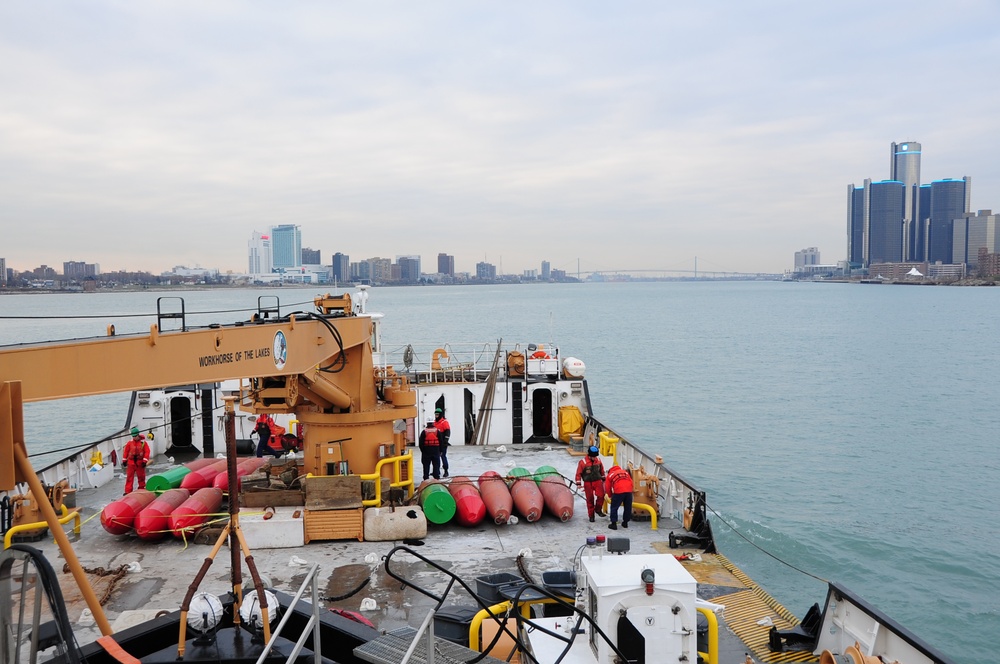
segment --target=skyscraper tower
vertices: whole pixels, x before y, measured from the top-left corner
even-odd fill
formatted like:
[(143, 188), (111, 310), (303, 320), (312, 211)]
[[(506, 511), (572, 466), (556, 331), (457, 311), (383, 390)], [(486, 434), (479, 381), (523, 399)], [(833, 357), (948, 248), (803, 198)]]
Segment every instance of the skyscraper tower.
[(865, 184), (868, 191), (867, 258), (866, 263), (903, 262), (904, 232), (903, 214), (905, 199), (905, 189), (902, 182), (890, 180), (879, 182), (871, 182), (866, 180)]
[(940, 261), (947, 264), (953, 261), (953, 236), (954, 220), (963, 218), (970, 210), (971, 178), (967, 176), (962, 179), (947, 179), (932, 181), (930, 188), (930, 198), (928, 252), (927, 260), (931, 262)]
[(921, 243), (916, 239), (919, 233), (921, 213), (919, 206), (920, 199), (918, 193), (920, 182), (921, 144), (917, 142), (910, 141), (901, 143), (891, 143), (890, 180), (903, 183), (904, 188), (903, 226), (904, 260), (911, 260), (916, 258), (917, 247)]
[(294, 268), (301, 267), (301, 231), (299, 226), (288, 224), (271, 227), (273, 268)]

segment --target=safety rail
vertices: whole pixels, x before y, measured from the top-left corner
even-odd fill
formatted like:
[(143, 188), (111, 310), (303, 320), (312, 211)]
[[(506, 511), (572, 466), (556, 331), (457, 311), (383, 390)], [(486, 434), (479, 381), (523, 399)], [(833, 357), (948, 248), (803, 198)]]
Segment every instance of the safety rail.
[[(9, 549), (12, 543), (12, 539), (17, 533), (22, 532), (41, 529), (49, 526), (46, 521), (37, 522), (15, 525), (8, 529), (4, 535), (4, 550)], [(80, 512), (76, 507), (71, 510), (67, 509), (65, 505), (60, 505), (62, 514), (58, 521), (63, 526), (71, 520), (75, 521), (74, 522), (73, 532), (78, 536), (81, 532), (81, 517)]]
[(661, 457), (646, 452), (617, 432), (595, 418), (590, 417), (584, 435), (587, 444), (604, 446), (602, 452), (606, 452), (613, 457), (613, 463), (624, 468), (640, 468), (658, 480), (661, 488), (657, 497), (658, 503), (654, 507), (661, 518), (672, 518), (678, 520), (683, 520), (685, 510), (703, 500), (704, 492), (665, 465)]
[(307, 587), (311, 587), (311, 605), (312, 613), (288, 657), (285, 664), (289, 664), (296, 660), (311, 632), (312, 635), (312, 649), (314, 653), (314, 663), (318, 664), (322, 662), (320, 635), (320, 618), (319, 613), (320, 607), (318, 589), (316, 581), (316, 575), (319, 565), (314, 563), (308, 571), (301, 585), (281, 620), (272, 633), (270, 639), (265, 646), (255, 664), (262, 664), (274, 646), (281, 633), (291, 616), (294, 608), (301, 598)]
[[(385, 478), (381, 474), (382, 467), (388, 464), (392, 464), (393, 472), (393, 479), (389, 484), (390, 488), (407, 488), (407, 496), (412, 495), (414, 482), (413, 475), (413, 456), (411, 451), (402, 455), (384, 458), (377, 462), (374, 472), (359, 475), (362, 481), (375, 481), (375, 498), (361, 501), (364, 507), (380, 507), (382, 503), (382, 482)], [(402, 468), (406, 463), (408, 478), (404, 478)]]

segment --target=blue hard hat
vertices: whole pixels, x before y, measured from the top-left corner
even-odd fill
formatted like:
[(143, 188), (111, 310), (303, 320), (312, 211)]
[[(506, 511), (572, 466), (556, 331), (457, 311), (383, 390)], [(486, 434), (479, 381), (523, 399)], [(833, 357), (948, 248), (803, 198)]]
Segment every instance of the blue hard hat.
[(588, 454), (591, 456), (597, 456), (599, 451), (597, 447), (595, 446), (590, 446), (588, 450)]

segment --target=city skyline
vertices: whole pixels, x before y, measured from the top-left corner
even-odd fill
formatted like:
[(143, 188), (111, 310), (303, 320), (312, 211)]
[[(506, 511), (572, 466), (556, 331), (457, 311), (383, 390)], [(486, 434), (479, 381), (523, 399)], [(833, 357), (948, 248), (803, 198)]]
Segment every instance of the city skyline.
[(175, 265), (202, 265), (239, 273), (246, 269), (245, 239), (250, 229), (289, 223), (310, 230), (310, 246), (364, 256), (419, 254), (426, 263), (444, 249), (471, 270), (484, 258), (515, 274), (546, 261), (569, 271), (637, 266), (667, 270), (699, 266), (722, 271), (777, 272), (789, 267), (796, 250), (818, 246), (830, 263), (845, 258), (843, 184), (863, 173), (885, 173), (885, 144), (919, 138), (925, 147), (923, 182), (970, 174), (976, 184), (971, 209), (989, 208), (1000, 202), (1000, 166), (995, 158), (997, 41), (1000, 6), (969, 0), (946, 6), (850, 1), (833, 6), (773, 1), (760, 5), (696, 5), (565, 3), (539, 7), (471, 7), (458, 3), (400, 6), (390, 13), (369, 5), (270, 6), (115, 3), (98, 0), (57, 15), (23, 2), (0, 5), (0, 58), (0, 82), (6, 94), (0, 125), (0, 216), (9, 268), (83, 259), (111, 270), (164, 272)]

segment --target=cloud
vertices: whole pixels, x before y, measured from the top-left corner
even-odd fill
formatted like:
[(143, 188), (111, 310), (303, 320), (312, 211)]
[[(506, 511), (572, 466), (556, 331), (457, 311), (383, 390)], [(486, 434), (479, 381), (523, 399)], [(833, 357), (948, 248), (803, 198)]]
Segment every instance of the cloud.
[(508, 272), (537, 267), (538, 263), (658, 267), (692, 262), (695, 255), (735, 271), (782, 271), (799, 248), (819, 245), (826, 263), (845, 257), (845, 185), (888, 176), (888, 144), (895, 139), (924, 142), (924, 178), (973, 176), (973, 207), (1000, 207), (1000, 174), (989, 139), (996, 131), (998, 39), (989, 31), (1000, 11), (988, 2), (913, 11), (906, 3), (817, 5), (787, 2), (682, 6), (642, 3), (619, 7), (587, 2), (533, 6), (471, 7), (456, 3), (386, 6), (94, 2), (53, 14), (25, 4), (1, 7), (0, 85), (6, 91), (0, 121), (0, 218), (6, 230), (3, 257), (19, 269), (71, 260), (98, 262), (105, 268), (165, 270), (179, 263), (243, 270), (249, 233), (280, 222), (301, 224), (304, 245), (358, 257), (420, 253), (428, 264), (438, 251), (453, 253), (459, 270), (501, 252)]

